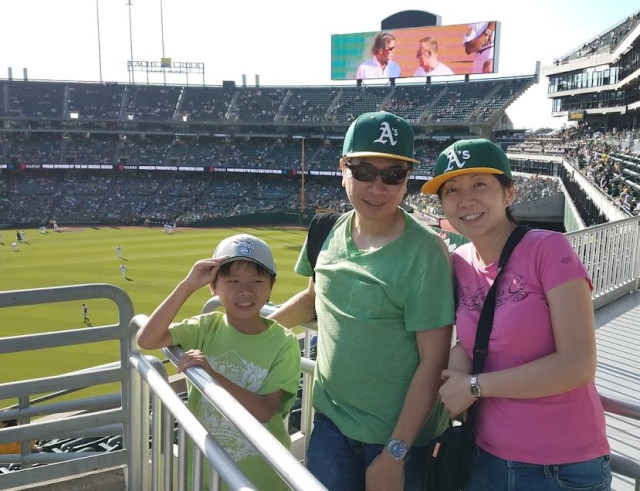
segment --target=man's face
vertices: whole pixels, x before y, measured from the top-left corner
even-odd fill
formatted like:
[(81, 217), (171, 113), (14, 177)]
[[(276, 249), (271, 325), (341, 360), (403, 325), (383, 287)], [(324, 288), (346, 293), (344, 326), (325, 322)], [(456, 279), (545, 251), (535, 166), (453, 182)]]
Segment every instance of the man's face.
[(395, 48), (395, 40), (391, 39), (392, 40), (387, 40), (385, 48), (379, 51), (377, 58), (380, 63), (384, 65), (388, 63), (392, 59)]
[(435, 60), (432, 52), (426, 44), (421, 44), (417, 52), (417, 58), (420, 66), (425, 69), (432, 68)]
[[(402, 201), (407, 190), (408, 175), (406, 171), (410, 169), (410, 163), (392, 158), (380, 157), (355, 157), (350, 159), (349, 165), (365, 167), (369, 171), (363, 176), (355, 169), (351, 169), (345, 164), (342, 168), (342, 184), (346, 191), (349, 200), (359, 216), (368, 221), (384, 221), (395, 214), (398, 206)], [(405, 171), (398, 184), (388, 184), (384, 182), (380, 171), (392, 171)], [(368, 173), (370, 179), (362, 180)], [(371, 180), (371, 176), (376, 176)]]

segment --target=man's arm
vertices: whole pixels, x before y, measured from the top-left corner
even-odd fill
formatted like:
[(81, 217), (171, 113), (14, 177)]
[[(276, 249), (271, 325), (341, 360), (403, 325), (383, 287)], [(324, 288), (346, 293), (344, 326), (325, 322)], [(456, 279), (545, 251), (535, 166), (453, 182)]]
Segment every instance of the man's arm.
[(472, 361), (460, 343), (458, 341), (452, 348), (450, 352), (448, 368), (450, 370), (456, 370), (471, 375), (472, 371)]
[(306, 323), (311, 320), (316, 316), (315, 309), (315, 282), (310, 277), (307, 288), (296, 294), (284, 303), (274, 312), (267, 317), (275, 320), (282, 325), (289, 328)]
[[(402, 440), (408, 447), (412, 446), (420, 432), (428, 420), (436, 403), (441, 382), (441, 374), (448, 362), (452, 336), (452, 326), (445, 326), (441, 328), (415, 332), (420, 358), (420, 362), (408, 388), (400, 415), (390, 438)], [(384, 450), (368, 467), (366, 473), (366, 491), (383, 490), (402, 490), (404, 485), (404, 463), (393, 459), (388, 451)]]

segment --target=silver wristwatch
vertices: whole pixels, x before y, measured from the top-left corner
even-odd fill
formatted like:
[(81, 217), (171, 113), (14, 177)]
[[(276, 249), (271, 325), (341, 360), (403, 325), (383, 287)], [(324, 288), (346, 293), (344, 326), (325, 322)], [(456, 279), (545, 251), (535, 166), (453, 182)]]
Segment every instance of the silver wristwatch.
[(410, 455), (410, 450), (408, 446), (402, 441), (397, 439), (392, 439), (388, 441), (385, 447), (389, 452), (392, 457), (396, 460), (405, 462), (409, 459)]
[(482, 394), (478, 379), (479, 375), (474, 373), (471, 377), (470, 382), (470, 391), (472, 395), (476, 398), (478, 398), (482, 397)]

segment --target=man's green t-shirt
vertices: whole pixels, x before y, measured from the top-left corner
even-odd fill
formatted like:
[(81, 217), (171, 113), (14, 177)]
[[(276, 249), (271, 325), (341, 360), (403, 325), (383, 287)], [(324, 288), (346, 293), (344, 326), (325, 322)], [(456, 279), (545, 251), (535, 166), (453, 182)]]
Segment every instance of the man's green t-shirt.
[[(344, 435), (362, 442), (384, 444), (388, 439), (398, 419), (409, 384), (420, 361), (415, 335), (416, 331), (439, 328), (454, 323), (454, 302), (450, 261), (443, 243), (437, 233), (405, 214), (405, 229), (399, 238), (376, 250), (363, 252), (356, 248), (351, 238), (352, 211), (340, 217), (324, 242), (315, 267), (315, 303), (319, 337), (313, 399), (315, 409), (333, 421)], [(439, 401), (428, 423), (416, 441), (416, 446), (425, 444), (446, 428), (448, 417)], [(310, 277), (313, 271), (307, 257), (305, 243), (295, 267), (297, 273)]]

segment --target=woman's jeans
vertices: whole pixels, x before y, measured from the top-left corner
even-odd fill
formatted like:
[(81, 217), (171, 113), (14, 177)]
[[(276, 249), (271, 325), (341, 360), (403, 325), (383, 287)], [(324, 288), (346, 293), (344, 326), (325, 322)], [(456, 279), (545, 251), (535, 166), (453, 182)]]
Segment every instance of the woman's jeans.
[(538, 465), (504, 460), (476, 447), (473, 453), (471, 465), (471, 477), (464, 491), (554, 491), (563, 490), (602, 491), (611, 489), (611, 478), (610, 459), (608, 455), (582, 462), (556, 465)]
[[(359, 491), (365, 489), (365, 472), (370, 463), (383, 451), (385, 445), (379, 444), (368, 444), (354, 440), (343, 435), (332, 421), (322, 414), (316, 413), (307, 454), (307, 468), (329, 491)], [(410, 459), (405, 463), (405, 491), (422, 491), (425, 485), (424, 476), (426, 457), (426, 447), (412, 447)]]

